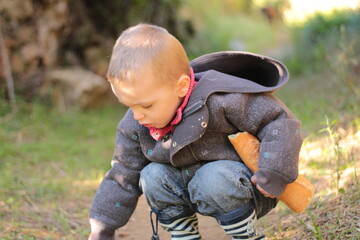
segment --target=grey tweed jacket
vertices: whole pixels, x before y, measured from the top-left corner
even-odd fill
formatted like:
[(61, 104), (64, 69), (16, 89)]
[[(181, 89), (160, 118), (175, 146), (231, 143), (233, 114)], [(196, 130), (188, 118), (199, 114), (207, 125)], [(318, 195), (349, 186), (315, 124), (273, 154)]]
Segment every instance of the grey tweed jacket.
[(161, 141), (155, 141), (149, 134), (149, 130), (134, 120), (132, 111), (129, 109), (118, 125), (115, 150), (112, 161), (112, 167), (105, 176), (94, 198), (90, 214), (91, 221), (98, 223), (99, 228), (113, 230), (125, 225), (135, 209), (138, 198), (141, 193), (138, 185), (140, 172), (150, 161), (171, 164), (177, 167), (186, 169), (197, 163), (203, 163), (219, 160), (229, 160), (242, 161), (228, 140), (228, 135), (241, 131), (247, 131), (257, 137), (261, 142), (260, 149), (259, 170), (256, 174), (259, 180), (258, 184), (267, 191), (275, 195), (280, 195), (288, 183), (294, 182), (298, 175), (298, 157), (302, 141), (300, 130), (300, 123), (280, 101), (271, 94), (285, 84), (288, 79), (288, 72), (284, 65), (278, 61), (264, 56), (243, 52), (220, 52), (202, 56), (192, 61), (191, 64), (198, 82), (183, 113), (183, 120), (176, 126), (172, 135), (165, 136)]

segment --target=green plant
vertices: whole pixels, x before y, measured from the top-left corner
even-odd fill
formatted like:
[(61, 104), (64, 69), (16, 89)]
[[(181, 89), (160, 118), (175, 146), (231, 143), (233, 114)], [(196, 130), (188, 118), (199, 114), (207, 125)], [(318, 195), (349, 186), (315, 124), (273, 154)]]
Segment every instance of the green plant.
[(354, 153), (351, 153), (351, 158), (354, 168), (354, 173), (355, 185), (358, 186), (360, 181), (359, 180), (358, 173), (357, 175), (357, 170), (356, 166), (357, 166), (355, 155)]
[(312, 232), (315, 238), (315, 239), (319, 240), (323, 240), (324, 239), (321, 232), (320, 228), (316, 222), (316, 220), (314, 216), (314, 214), (313, 216), (309, 210), (305, 210), (306, 214), (310, 217), (313, 228), (314, 229), (309, 228), (305, 223), (300, 220), (300, 223), (303, 225)]
[(334, 161), (332, 161), (335, 167), (334, 171), (336, 176), (335, 181), (335, 187), (338, 191), (339, 192), (343, 192), (344, 190), (339, 188), (339, 183), (341, 176), (341, 171), (343, 163), (344, 156), (343, 151), (339, 143), (341, 139), (340, 135), (336, 133), (333, 129), (333, 128), (337, 121), (336, 119), (330, 122), (330, 121), (326, 115), (325, 120), (326, 121), (321, 123), (325, 126), (325, 127), (318, 132), (327, 132), (329, 136), (331, 143), (332, 148), (334, 155)]

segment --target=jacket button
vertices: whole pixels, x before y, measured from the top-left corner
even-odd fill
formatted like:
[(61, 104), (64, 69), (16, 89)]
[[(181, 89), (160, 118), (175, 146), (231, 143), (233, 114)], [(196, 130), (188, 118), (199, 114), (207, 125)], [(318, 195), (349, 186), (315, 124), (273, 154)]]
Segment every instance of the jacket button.
[(205, 121), (201, 122), (201, 126), (202, 128), (206, 128), (207, 127), (207, 123), (208, 122)]
[(173, 147), (176, 147), (177, 145), (178, 144), (174, 141), (172, 144)]

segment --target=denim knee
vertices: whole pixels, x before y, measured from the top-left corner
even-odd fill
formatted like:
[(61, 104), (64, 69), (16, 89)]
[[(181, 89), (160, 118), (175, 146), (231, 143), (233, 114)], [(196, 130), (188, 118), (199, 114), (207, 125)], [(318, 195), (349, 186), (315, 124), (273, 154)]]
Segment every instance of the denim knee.
[(140, 174), (140, 178), (139, 185), (140, 183), (140, 188), (145, 195), (147, 195), (151, 193), (162, 184), (162, 178), (161, 180), (162, 175), (158, 173), (162, 173), (167, 172), (166, 170), (166, 166), (163, 164), (154, 163), (150, 163), (143, 169), (142, 170)]
[(185, 186), (182, 180), (181, 173), (178, 169), (168, 164), (164, 164), (160, 163), (152, 162), (143, 169), (140, 174), (140, 187), (144, 193), (147, 197), (154, 194), (159, 195), (159, 193), (163, 193), (165, 191), (169, 191), (178, 194), (184, 190)]
[(196, 204), (199, 212), (205, 215), (215, 215), (213, 214), (228, 212), (238, 208), (251, 200), (253, 195), (253, 187), (250, 179), (252, 174), (248, 168), (242, 163), (229, 160), (221, 160), (206, 164), (199, 169), (189, 183), (188, 188), (191, 201)]
[(140, 187), (145, 195), (148, 203), (151, 208), (160, 212), (159, 218), (164, 219), (169, 219), (177, 216), (186, 214), (188, 215), (194, 214), (189, 209), (190, 202), (186, 188), (181, 176), (181, 171), (171, 165), (152, 162), (141, 171), (140, 178)]

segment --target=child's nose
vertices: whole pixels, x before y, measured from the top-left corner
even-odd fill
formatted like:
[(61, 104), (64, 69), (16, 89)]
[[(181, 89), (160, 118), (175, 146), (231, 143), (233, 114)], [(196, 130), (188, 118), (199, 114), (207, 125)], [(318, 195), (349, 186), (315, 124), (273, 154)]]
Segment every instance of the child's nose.
[(134, 117), (134, 119), (138, 121), (144, 118), (145, 116), (146, 115), (138, 111), (134, 111), (133, 109)]

